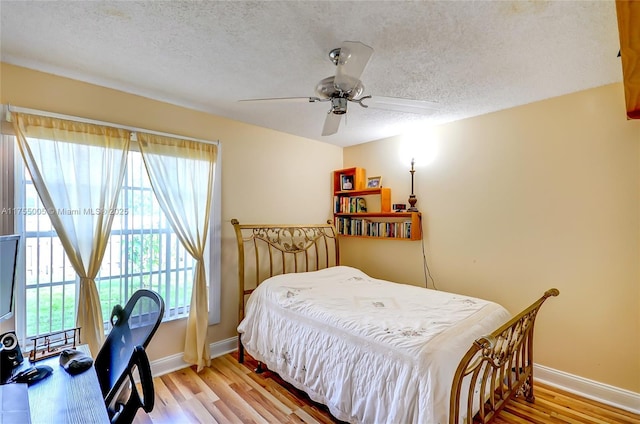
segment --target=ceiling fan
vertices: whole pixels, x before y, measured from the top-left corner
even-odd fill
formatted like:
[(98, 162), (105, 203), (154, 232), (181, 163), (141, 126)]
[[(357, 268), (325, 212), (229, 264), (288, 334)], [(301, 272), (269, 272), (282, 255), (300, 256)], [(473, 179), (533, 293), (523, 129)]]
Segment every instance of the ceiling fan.
[[(341, 46), (330, 51), (328, 56), (336, 66), (336, 74), (323, 79), (316, 85), (315, 91), (318, 96), (306, 97), (294, 97), (250, 99), (240, 101), (294, 101), (317, 102), (331, 102), (331, 106), (324, 123), (322, 136), (327, 136), (337, 133), (342, 116), (346, 114), (348, 102), (356, 103), (365, 108), (372, 107), (403, 112), (416, 113), (424, 113), (438, 108), (434, 102), (398, 98), (367, 95), (363, 97), (364, 87), (360, 78), (370, 60), (374, 49), (360, 42), (344, 41)], [(362, 102), (366, 100), (367, 104)]]

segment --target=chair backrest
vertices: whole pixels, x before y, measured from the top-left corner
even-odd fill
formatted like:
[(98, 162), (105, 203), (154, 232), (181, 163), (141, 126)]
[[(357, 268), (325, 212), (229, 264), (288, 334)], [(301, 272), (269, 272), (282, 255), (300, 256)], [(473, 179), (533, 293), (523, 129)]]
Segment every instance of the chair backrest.
[[(122, 382), (124, 397), (119, 396), (107, 405), (108, 414), (110, 418), (111, 424), (130, 424), (134, 421), (138, 408), (143, 408), (146, 413), (153, 411), (155, 399), (155, 395), (153, 383), (153, 377), (151, 373), (149, 361), (144, 348), (139, 344), (134, 349), (126, 374), (127, 378)], [(142, 392), (142, 398), (140, 395), (133, 372), (134, 368), (138, 372), (139, 386)]]
[(160, 295), (153, 291), (145, 289), (141, 289), (135, 292), (123, 308), (119, 304), (114, 307), (111, 316), (111, 323), (113, 327), (100, 350), (95, 361), (95, 367), (105, 402), (108, 406), (119, 391), (121, 386), (131, 372), (131, 368), (136, 364), (134, 353), (139, 345), (144, 351), (159, 326), (164, 314), (164, 301)]

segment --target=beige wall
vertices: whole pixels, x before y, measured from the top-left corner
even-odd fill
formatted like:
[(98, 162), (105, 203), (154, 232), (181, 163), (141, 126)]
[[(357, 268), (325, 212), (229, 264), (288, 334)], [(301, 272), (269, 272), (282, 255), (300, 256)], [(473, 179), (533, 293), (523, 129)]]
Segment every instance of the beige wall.
[[(342, 149), (331, 145), (293, 136), (117, 91), (5, 64), (0, 67), (0, 103), (54, 112), (198, 138), (221, 141), (223, 158), (222, 173), (222, 225), (223, 229), (221, 323), (210, 327), (208, 335), (209, 342), (219, 341), (236, 335), (237, 313), (237, 258), (235, 238), (229, 219), (236, 218), (245, 223), (324, 222), (331, 216), (331, 171), (342, 166)], [(185, 330), (185, 319), (162, 324), (150, 346), (149, 355), (151, 360), (182, 352)]]
[[(515, 313), (548, 289), (556, 286), (562, 293), (543, 307), (536, 327), (536, 362), (551, 368), (635, 392), (640, 390), (640, 121), (625, 121), (623, 85), (615, 84), (437, 127), (421, 143), (432, 143), (439, 152), (430, 166), (415, 171), (417, 205), (423, 214), (428, 263), (438, 289), (496, 300)], [(349, 240), (341, 245), (344, 264), (356, 265), (375, 276), (424, 286), (421, 242)], [(403, 140), (396, 137), (344, 149), (344, 166), (365, 167), (369, 176), (382, 175), (384, 185), (392, 188), (392, 201), (405, 203), (410, 191), (409, 167), (395, 158)]]

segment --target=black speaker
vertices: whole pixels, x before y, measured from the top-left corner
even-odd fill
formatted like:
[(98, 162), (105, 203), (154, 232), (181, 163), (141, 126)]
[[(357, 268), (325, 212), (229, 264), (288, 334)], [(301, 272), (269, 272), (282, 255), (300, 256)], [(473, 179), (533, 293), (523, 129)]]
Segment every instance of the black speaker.
[(0, 335), (0, 379), (5, 383), (11, 376), (13, 369), (20, 365), (23, 361), (23, 356), (15, 332), (8, 332)]

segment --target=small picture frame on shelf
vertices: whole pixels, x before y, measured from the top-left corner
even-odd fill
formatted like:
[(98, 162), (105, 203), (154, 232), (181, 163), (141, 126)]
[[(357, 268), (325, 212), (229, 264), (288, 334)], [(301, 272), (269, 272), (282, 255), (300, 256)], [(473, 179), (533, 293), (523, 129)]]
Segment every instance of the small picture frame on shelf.
[(357, 197), (356, 200), (356, 213), (363, 213), (367, 212), (367, 210), (366, 201), (364, 197)]
[(377, 176), (375, 177), (368, 177), (367, 182), (367, 188), (380, 188), (381, 186), (381, 176)]
[(354, 188), (354, 176), (352, 175), (347, 175), (343, 174), (341, 175), (340, 184), (340, 189), (343, 191), (353, 190)]

